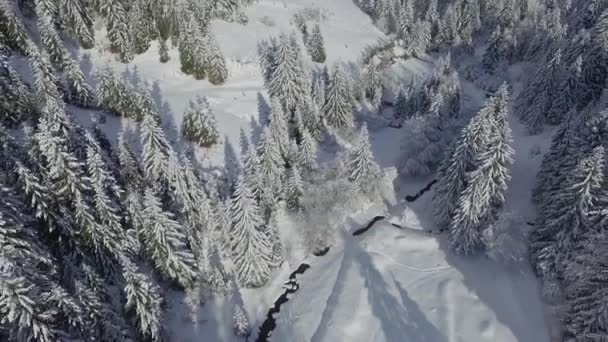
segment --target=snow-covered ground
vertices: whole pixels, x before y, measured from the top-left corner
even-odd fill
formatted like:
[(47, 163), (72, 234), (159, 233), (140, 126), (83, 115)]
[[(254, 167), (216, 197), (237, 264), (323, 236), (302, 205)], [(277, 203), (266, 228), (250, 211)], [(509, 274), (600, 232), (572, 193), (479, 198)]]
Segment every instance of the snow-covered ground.
[(310, 260), (311, 269), (301, 277), (300, 290), (286, 305), (279, 318), (273, 341), (431, 341), (435, 342), (476, 341), (506, 342), (510, 341), (549, 342), (534, 276), (525, 270), (508, 268), (483, 258), (465, 259), (446, 254), (443, 239), (415, 229), (400, 230), (387, 223), (378, 223), (361, 238), (348, 236), (325, 257)]
[[(272, 341), (343, 341), (484, 342), (546, 342), (549, 336), (535, 279), (526, 263), (510, 266), (498, 264), (486, 258), (460, 258), (449, 254), (443, 237), (425, 232), (432, 229), (430, 192), (414, 203), (399, 202), (385, 209), (385, 203), (377, 203), (359, 212), (335, 229), (339, 231), (336, 245), (323, 257), (306, 256), (295, 252), (288, 256), (288, 263), (274, 273), (271, 281), (261, 289), (243, 290), (243, 299), (255, 334), (268, 309), (283, 290), (281, 285), (291, 271), (302, 262), (310, 262), (311, 268), (300, 279), (300, 289), (284, 307), (277, 319), (278, 325), (272, 337)], [(163, 122), (170, 138), (177, 141), (183, 113), (189, 100), (199, 94), (207, 97), (218, 120), (218, 127), (225, 140), (210, 150), (196, 150), (201, 165), (218, 165), (223, 163), (225, 155), (238, 154), (241, 129), (249, 136), (258, 129), (258, 110), (267, 100), (257, 60), (257, 43), (269, 36), (297, 30), (292, 22), (293, 15), (302, 9), (317, 8), (322, 15), (321, 27), (325, 40), (328, 59), (327, 63), (357, 61), (363, 47), (384, 36), (351, 0), (260, 0), (246, 10), (249, 20), (247, 25), (217, 21), (212, 26), (228, 62), (229, 78), (224, 85), (214, 86), (205, 81), (197, 81), (180, 71), (177, 51), (172, 49), (170, 63), (159, 64), (156, 45), (127, 66), (117, 62), (100, 48), (89, 52), (93, 66), (108, 64), (121, 74), (126, 68), (154, 86), (153, 97), (162, 107)], [(170, 339), (177, 341), (243, 341), (233, 335), (231, 311), (223, 298), (212, 299), (201, 309), (194, 324), (180, 292), (173, 292), (169, 294), (165, 321)], [(541, 156), (530, 154), (530, 147), (536, 145), (544, 152), (549, 135), (529, 137), (515, 120), (511, 120), (514, 137), (515, 161), (511, 170), (512, 178), (507, 204), (524, 218), (530, 216), (529, 193)], [(370, 130), (373, 150), (380, 167), (394, 167), (398, 161), (402, 131), (384, 127)], [(394, 66), (390, 74), (399, 78), (426, 77), (434, 65), (430, 59), (425, 61), (409, 60)], [(364, 225), (370, 219), (387, 211), (390, 215), (399, 216), (407, 210), (403, 231), (381, 222), (361, 237), (352, 237), (351, 231)], [(484, 100), (484, 93), (468, 82), (463, 82), (465, 108), (475, 111)], [(430, 179), (403, 180), (396, 185), (397, 199), (418, 192)], [(105, 130), (113, 138), (126, 125), (115, 118), (109, 118)], [(289, 220), (283, 220), (282, 237), (294, 236)], [(308, 61), (312, 67), (323, 67)]]

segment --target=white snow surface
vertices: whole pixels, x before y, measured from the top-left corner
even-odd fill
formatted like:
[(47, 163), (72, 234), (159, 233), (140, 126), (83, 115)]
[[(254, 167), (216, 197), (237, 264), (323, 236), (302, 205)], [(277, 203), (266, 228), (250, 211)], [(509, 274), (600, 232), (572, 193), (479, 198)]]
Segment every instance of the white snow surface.
[(272, 341), (381, 341), (454, 342), (458, 341), (527, 342), (549, 342), (534, 276), (526, 270), (510, 268), (485, 258), (468, 259), (456, 257), (447, 253), (444, 239), (419, 230), (407, 228), (400, 230), (387, 223), (379, 223), (360, 238), (344, 234), (344, 240), (325, 257), (310, 260), (311, 269), (300, 277), (300, 290), (282, 309)]
[[(444, 236), (432, 234), (431, 191), (414, 203), (377, 204), (360, 210), (340, 226), (336, 244), (325, 257), (305, 256), (291, 219), (281, 219), (281, 235), (287, 247), (287, 262), (273, 274), (272, 280), (261, 289), (241, 290), (253, 331), (250, 342), (274, 301), (283, 291), (281, 285), (300, 263), (307, 262), (312, 267), (299, 277), (301, 287), (282, 308), (272, 338), (274, 342), (325, 341), (500, 342), (544, 342), (550, 340), (536, 281), (528, 265), (500, 265), (486, 257), (462, 258), (451, 255), (447, 249)], [(87, 52), (94, 67), (109, 65), (119, 73), (136, 70), (140, 78), (155, 85), (152, 97), (161, 105), (163, 122), (169, 138), (182, 147), (178, 132), (187, 103), (197, 95), (206, 96), (217, 118), (219, 131), (224, 138), (222, 143), (210, 149), (195, 149), (200, 166), (222, 165), (226, 151), (238, 154), (240, 129), (250, 136), (258, 130), (258, 107), (261, 101), (268, 101), (257, 61), (257, 43), (271, 35), (294, 31), (293, 15), (304, 8), (318, 8), (325, 18), (320, 22), (328, 58), (327, 63), (357, 61), (363, 47), (384, 36), (351, 0), (260, 0), (246, 10), (249, 20), (247, 25), (215, 21), (212, 28), (228, 61), (229, 79), (224, 85), (214, 86), (205, 81), (197, 81), (180, 71), (177, 50), (171, 49), (171, 62), (159, 64), (156, 44), (126, 66), (104, 51), (102, 38), (99, 48)], [(196, 322), (192, 322), (181, 292), (171, 290), (167, 295), (167, 309), (164, 322), (171, 341), (246, 341), (233, 335), (231, 309), (228, 298), (214, 298), (201, 307)], [(530, 148), (536, 144), (545, 153), (550, 132), (540, 136), (528, 137), (515, 118), (510, 118), (514, 136), (515, 161), (511, 170), (512, 179), (507, 197), (510, 208), (524, 218), (532, 216), (529, 193), (542, 155), (530, 155)], [(377, 162), (384, 168), (396, 166), (402, 137), (400, 129), (370, 127), (370, 139)], [(413, 59), (396, 65), (389, 71), (392, 80), (427, 76), (433, 63), (430, 57), (426, 60)], [(366, 224), (372, 217), (384, 214), (405, 227), (402, 231), (385, 222), (379, 222), (363, 236), (353, 237), (350, 233)], [(463, 82), (466, 108), (475, 111), (484, 99), (483, 92), (468, 82)], [(415, 193), (431, 179), (406, 180), (395, 187), (397, 199)], [(132, 122), (109, 117), (104, 129), (112, 139), (122, 130), (134, 126)], [(308, 61), (312, 68), (324, 66)], [(269, 17), (274, 26), (266, 25)]]

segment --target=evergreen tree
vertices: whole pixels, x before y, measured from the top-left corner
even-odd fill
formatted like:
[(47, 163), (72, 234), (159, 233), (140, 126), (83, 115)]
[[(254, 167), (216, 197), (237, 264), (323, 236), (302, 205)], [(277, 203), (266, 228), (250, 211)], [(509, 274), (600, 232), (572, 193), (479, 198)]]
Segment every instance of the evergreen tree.
[(536, 134), (542, 131), (546, 113), (548, 106), (554, 98), (553, 92), (556, 91), (562, 78), (561, 61), (561, 52), (558, 50), (556, 54), (550, 59), (547, 65), (539, 70), (532, 78), (526, 89), (521, 92), (515, 104), (515, 110), (519, 113), (522, 122), (529, 130), (531, 134)]
[(270, 128), (266, 127), (259, 142), (257, 150), (259, 157), (259, 176), (263, 185), (263, 189), (267, 190), (273, 197), (280, 193), (282, 181), (281, 181), (284, 171), (284, 163), (278, 146), (271, 133)]
[(40, 35), (42, 45), (49, 56), (50, 62), (61, 70), (64, 66), (65, 59), (68, 58), (68, 53), (63, 44), (58, 32), (56, 31), (54, 23), (52, 19), (52, 13), (56, 6), (53, 4), (53, 8), (49, 8), (48, 4), (50, 3), (40, 0), (36, 1), (36, 2), (36, 11), (38, 16), (37, 24)]
[(197, 96), (195, 102), (191, 101), (189, 102), (189, 106), (184, 113), (184, 120), (182, 124), (182, 134), (190, 140), (195, 142), (204, 147), (208, 147), (218, 142), (219, 138), (219, 134), (216, 127), (215, 117), (209, 106), (208, 102), (205, 97)]
[(124, 135), (121, 133), (118, 138), (118, 151), (119, 171), (127, 186), (135, 189), (139, 189), (143, 183), (143, 174), (141, 170), (140, 166), (137, 160), (134, 155), (129, 148), (124, 138)]
[(550, 201), (546, 201), (541, 207), (531, 246), (534, 261), (539, 274), (546, 278), (556, 278), (561, 276), (567, 262), (571, 260), (580, 246), (581, 242), (590, 231), (595, 228), (591, 223), (591, 211), (597, 203), (604, 183), (604, 167), (605, 151), (602, 146), (598, 146), (581, 160), (577, 166), (570, 172), (567, 181), (560, 192), (555, 194)]
[(320, 25), (316, 24), (311, 34), (307, 43), (307, 49), (309, 54), (314, 62), (319, 63), (324, 63), (326, 59), (326, 54), (324, 44), (324, 40), (320, 30)]
[(427, 175), (433, 171), (439, 166), (441, 157), (445, 152), (446, 147), (449, 142), (449, 135), (448, 126), (445, 121), (446, 119), (442, 111), (445, 106), (442, 94), (438, 93), (432, 96), (431, 102), (427, 112), (423, 116), (414, 118), (408, 122), (411, 133), (406, 135), (403, 143), (403, 147), (405, 151), (401, 163), (401, 172), (407, 175), (416, 176), (422, 176)]
[(564, 159), (572, 159), (569, 153), (572, 148), (573, 140), (574, 121), (571, 113), (559, 127), (553, 136), (550, 148), (543, 158), (540, 168), (538, 172), (536, 185), (533, 191), (533, 200), (538, 204), (545, 202), (545, 197), (552, 191), (558, 188), (560, 182), (565, 169), (562, 165)]
[(153, 261), (157, 269), (164, 277), (174, 280), (184, 288), (188, 288), (194, 282), (196, 264), (195, 259), (192, 253), (186, 245), (186, 236), (184, 231), (180, 224), (175, 220), (173, 215), (163, 209), (160, 201), (152, 189), (149, 188), (145, 191), (142, 214), (143, 224), (139, 233), (141, 238), (143, 247), (148, 255)]
[(145, 175), (147, 179), (153, 182), (159, 181), (167, 173), (168, 165), (168, 152), (170, 146), (159, 124), (153, 115), (149, 114), (144, 116), (141, 126), (141, 143), (143, 148), (142, 155), (142, 162)]
[(209, 32), (206, 40), (207, 44), (208, 62), (208, 76), (209, 82), (215, 85), (221, 84), (225, 82), (228, 76), (228, 71), (226, 67), (225, 59), (214, 36)]
[(111, 45), (111, 51), (120, 54), (120, 60), (124, 63), (130, 62), (133, 58), (132, 48), (133, 49), (130, 32), (129, 17), (121, 1), (117, 0), (101, 1), (99, 9), (106, 22), (107, 35)]
[(608, 336), (608, 327), (605, 318), (608, 301), (608, 278), (605, 271), (608, 267), (608, 241), (602, 234), (594, 234), (588, 238), (583, 249), (578, 254), (577, 262), (571, 264), (568, 271), (576, 282), (569, 287), (566, 293), (567, 310), (563, 319), (566, 337), (586, 341), (601, 340)]
[(476, 158), (484, 152), (485, 148), (489, 143), (491, 133), (491, 127), (489, 123), (495, 105), (496, 99), (491, 97), (484, 105), (484, 106), (463, 130), (459, 139), (453, 146), (443, 161), (438, 171), (437, 179), (438, 179), (433, 198), (434, 208), (434, 217), (436, 225), (442, 230), (446, 229), (453, 219), (463, 193), (468, 186), (468, 175), (476, 169), (478, 165)]
[(256, 199), (259, 199), (261, 196), (263, 185), (262, 180), (258, 172), (259, 168), (259, 161), (257, 152), (254, 148), (250, 148), (244, 158), (243, 167), (242, 169), (244, 181), (247, 183), (253, 194)]
[(86, 82), (82, 73), (79, 67), (73, 59), (67, 58), (65, 62), (65, 76), (68, 83), (68, 93), (70, 102), (75, 105), (86, 108), (93, 106), (95, 99), (95, 95), (93, 90), (90, 85)]
[(154, 18), (149, 15), (146, 2), (139, 0), (133, 2), (130, 12), (129, 10), (129, 18), (132, 25), (131, 39), (133, 46), (133, 52), (136, 54), (141, 54), (145, 52), (149, 49), (151, 41), (156, 37), (156, 30)]
[(573, 108), (577, 107), (581, 104), (584, 97), (584, 86), (582, 83), (582, 59), (580, 55), (570, 67), (566, 76), (561, 83), (557, 93), (549, 106), (547, 115), (547, 123), (555, 125), (559, 124), (564, 120), (564, 116)]
[(374, 108), (378, 108), (380, 107), (383, 94), (383, 86), (380, 72), (377, 65), (372, 62), (367, 66), (363, 76), (363, 80), (365, 87), (365, 97), (369, 99)]
[(347, 176), (350, 181), (356, 182), (361, 185), (368, 184), (372, 181), (378, 178), (380, 174), (380, 170), (374, 159), (371, 149), (367, 127), (368, 126), (364, 123), (360, 130), (358, 140), (356, 145), (349, 155), (346, 163), (347, 167)]
[(274, 210), (271, 215), (267, 227), (268, 233), (271, 240), (273, 244), (272, 253), (270, 260), (270, 264), (272, 268), (279, 268), (284, 260), (285, 257), (283, 247), (279, 233), (279, 225), (278, 216), (279, 210)]
[(14, 49), (25, 55), (31, 43), (24, 25), (20, 19), (16, 14), (12, 5), (9, 1), (4, 0), (0, 2), (0, 42), (12, 49)]
[(302, 134), (302, 142), (301, 142), (298, 154), (298, 159), (301, 166), (308, 170), (313, 170), (317, 168), (317, 144), (315, 140), (310, 133), (305, 129)]
[(283, 111), (283, 109), (279, 99), (277, 98), (271, 98), (271, 109), (269, 117), (270, 121), (269, 127), (271, 136), (278, 149), (279, 149), (284, 157), (288, 155), (287, 151), (289, 146), (289, 129), (287, 124), (286, 115)]
[(299, 102), (302, 93), (308, 89), (308, 85), (304, 71), (301, 53), (298, 43), (295, 39), (295, 35), (291, 37), (284, 35), (280, 35), (276, 52), (273, 57), (273, 71), (268, 86), (268, 90), (271, 97), (276, 97), (280, 99), (286, 111), (290, 112), (294, 111)]
[(292, 165), (288, 173), (289, 173), (287, 179), (286, 200), (287, 204), (290, 209), (296, 210), (300, 208), (300, 199), (303, 193), (303, 183), (297, 165)]
[(121, 259), (125, 284), (125, 291), (127, 300), (125, 306), (125, 310), (134, 312), (137, 318), (139, 329), (142, 335), (149, 338), (153, 341), (160, 340), (160, 328), (162, 316), (162, 310), (161, 306), (162, 300), (159, 287), (150, 281), (144, 274), (137, 272), (136, 265), (126, 258)]
[(326, 123), (331, 126), (337, 128), (350, 128), (354, 126), (352, 108), (352, 99), (350, 93), (350, 87), (341, 68), (337, 65), (335, 65), (326, 92), (326, 97), (325, 104), (323, 108)]
[(500, 34), (501, 27), (497, 27), (495, 31), (491, 35), (489, 43), (483, 55), (482, 61), (482, 65), (485, 71), (490, 74), (493, 74), (499, 61), (501, 56), (499, 49), (500, 40), (501, 32)]
[(0, 67), (0, 92), (4, 93), (0, 100), (0, 122), (7, 127), (13, 127), (29, 117), (37, 115), (34, 103), (35, 99), (33, 95), (17, 72), (10, 64), (7, 63)]
[(241, 175), (237, 182), (230, 210), (230, 214), (232, 218), (232, 258), (234, 262), (240, 283), (244, 286), (249, 287), (259, 287), (264, 285), (268, 280), (270, 273), (270, 257), (272, 249), (271, 243), (267, 238), (262, 231), (263, 219), (262, 221), (261, 212), (251, 191), (244, 179)]
[(407, 43), (405, 44), (410, 44), (414, 37), (413, 32), (415, 23), (415, 19), (414, 0), (405, 0), (403, 4), (400, 8), (399, 15), (399, 22), (398, 35)]
[(251, 333), (251, 329), (250, 324), (242, 300), (240, 292), (238, 285), (235, 280), (231, 281), (232, 285), (232, 309), (233, 331), (236, 336), (245, 337)]
[(511, 139), (509, 127), (507, 121), (507, 88), (504, 84), (493, 101), (491, 110), (484, 125), (489, 126), (490, 131), (488, 143), (482, 151), (475, 156), (476, 169), (467, 174), (467, 186), (461, 194), (457, 208), (450, 226), (450, 247), (459, 253), (466, 254), (471, 254), (475, 253), (484, 247), (481, 238), (481, 231), (485, 224), (493, 222), (496, 218), (497, 213), (504, 203), (504, 197), (509, 179), (508, 168), (512, 161), (511, 156), (513, 152), (510, 146)]
[(417, 20), (412, 29), (412, 38), (411, 42), (409, 46), (409, 53), (416, 57), (420, 57), (425, 54), (431, 44), (431, 25), (428, 21), (424, 20)]

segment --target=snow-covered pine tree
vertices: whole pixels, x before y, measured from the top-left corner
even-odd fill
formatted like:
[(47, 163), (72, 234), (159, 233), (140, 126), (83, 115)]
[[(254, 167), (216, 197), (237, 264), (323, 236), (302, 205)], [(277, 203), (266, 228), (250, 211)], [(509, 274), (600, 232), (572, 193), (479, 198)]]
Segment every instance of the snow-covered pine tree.
[(285, 254), (282, 243), (281, 238), (279, 234), (279, 214), (280, 210), (274, 210), (271, 215), (268, 221), (267, 228), (268, 235), (271, 240), (273, 245), (272, 250), (272, 255), (270, 259), (270, 264), (271, 268), (275, 269), (280, 267), (284, 260)]
[[(4, 316), (3, 326), (8, 339), (26, 338), (38, 341), (52, 341), (58, 338), (57, 336), (67, 332), (59, 324), (54, 323), (62, 314), (66, 320), (78, 321), (78, 310), (72, 312), (67, 308), (57, 307), (51, 291), (55, 288), (63, 290), (58, 282), (57, 263), (46, 246), (40, 241), (34, 218), (22, 202), (14, 189), (1, 184), (0, 191), (3, 200), (0, 206), (0, 238), (3, 242), (3, 247), (0, 251), (0, 257), (3, 261), (3, 267), (0, 273), (0, 308)], [(74, 297), (69, 296), (68, 300), (79, 310)], [(44, 316), (48, 319), (39, 319)]]
[(277, 65), (278, 52), (279, 48), (279, 43), (276, 37), (270, 37), (269, 40), (265, 40), (258, 44), (259, 57), (259, 61), (262, 73), (264, 80), (264, 84), (267, 89), (270, 89), (270, 85), (272, 81), (274, 72), (275, 72)]
[(424, 20), (417, 20), (414, 25), (412, 29), (412, 39), (409, 46), (409, 52), (412, 56), (416, 57), (420, 57), (424, 55), (429, 47), (431, 43), (431, 25), (428, 21)]
[(149, 13), (149, 7), (145, 1), (137, 0), (132, 3), (129, 13), (129, 19), (132, 24), (131, 29), (131, 41), (133, 45), (133, 53), (137, 54), (141, 54), (145, 52), (149, 49), (151, 41), (156, 38), (157, 34), (154, 18)]
[(134, 314), (137, 319), (139, 329), (142, 335), (154, 341), (160, 340), (160, 332), (162, 316), (162, 298), (160, 292), (160, 288), (145, 275), (137, 271), (136, 265), (127, 258), (121, 258), (122, 269), (125, 285), (124, 289), (126, 296), (125, 310)]
[(368, 99), (374, 108), (380, 108), (383, 92), (382, 76), (379, 70), (379, 66), (373, 62), (367, 65), (363, 75), (363, 80), (365, 97)]
[(414, 0), (405, 0), (399, 8), (399, 21), (398, 36), (403, 40), (405, 44), (411, 44), (413, 38), (413, 31), (415, 23), (415, 13)]
[(326, 59), (326, 54), (325, 50), (324, 41), (320, 28), (320, 27), (317, 23), (314, 27), (312, 32), (307, 43), (307, 49), (309, 54), (314, 62), (319, 63), (324, 63)]
[(264, 189), (274, 196), (278, 195), (282, 188), (282, 177), (284, 173), (284, 164), (279, 147), (273, 137), (269, 127), (266, 127), (263, 132), (258, 145), (257, 150), (259, 157), (259, 169), (258, 173)]
[(608, 326), (604, 318), (608, 301), (608, 278), (605, 271), (608, 267), (608, 241), (604, 234), (592, 234), (586, 240), (584, 246), (577, 253), (577, 260), (569, 265), (568, 272), (570, 278), (577, 280), (567, 288), (566, 295), (567, 308), (563, 318), (566, 338), (570, 338), (591, 341), (596, 340), (600, 341), (608, 336)]
[(218, 43), (214, 35), (210, 32), (208, 32), (205, 41), (207, 45), (207, 49), (206, 50), (207, 54), (208, 66), (208, 78), (209, 82), (215, 85), (221, 84), (225, 82), (228, 76), (228, 72), (225, 59), (221, 51)]
[(511, 141), (510, 130), (507, 122), (508, 108), (507, 110), (508, 91), (505, 83), (492, 100), (492, 107), (484, 125), (489, 126), (488, 145), (481, 147), (484, 149), (474, 156), (477, 167), (467, 174), (466, 187), (461, 195), (450, 226), (450, 248), (461, 254), (475, 254), (484, 248), (481, 232), (485, 225), (495, 221), (496, 215), (505, 202), (504, 196), (507, 188), (507, 183), (510, 178), (508, 171), (509, 166), (512, 161), (511, 156), (513, 152), (510, 146)]
[(258, 154), (255, 148), (250, 148), (244, 157), (243, 164), (242, 172), (244, 180), (248, 183), (249, 188), (251, 189), (252, 193), (256, 199), (260, 199), (263, 187), (262, 180), (259, 175), (258, 171), (259, 167), (259, 163)]
[(93, 48), (94, 44), (93, 19), (87, 4), (80, 1), (70, 0), (64, 0), (57, 3), (58, 8), (57, 12), (60, 20), (63, 24), (65, 31), (66, 32), (85, 49)]
[(499, 49), (501, 33), (501, 28), (499, 25), (492, 34), (489, 40), (488, 45), (485, 50), (482, 59), (482, 65), (485, 71), (490, 74), (494, 74), (494, 72), (499, 62), (501, 57)]
[(111, 45), (111, 51), (115, 53), (119, 53), (121, 62), (126, 63), (130, 62), (133, 58), (131, 35), (131, 28), (129, 22), (129, 17), (121, 1), (117, 0), (108, 0), (99, 3), (99, 10), (106, 22), (107, 35)]
[(268, 280), (270, 273), (270, 258), (272, 250), (272, 244), (265, 235), (262, 230), (263, 222), (260, 209), (247, 183), (241, 175), (237, 181), (230, 210), (230, 214), (232, 219), (232, 258), (235, 265), (239, 281), (242, 286), (249, 287), (259, 287), (264, 285)]
[(288, 172), (287, 180), (286, 185), (286, 192), (285, 196), (287, 205), (290, 209), (294, 210), (298, 210), (300, 207), (300, 199), (303, 193), (303, 184), (301, 176), (299, 171), (297, 165), (292, 165)]
[(1, 37), (0, 42), (12, 49), (17, 51), (26, 56), (29, 46), (31, 43), (24, 25), (20, 18), (16, 15), (14, 6), (10, 1), (2, 0), (0, 3), (0, 27)]
[(180, 32), (178, 43), (178, 48), (181, 67), (181, 71), (187, 74), (191, 74), (197, 79), (202, 79), (206, 77), (207, 67), (206, 54), (200, 53), (207, 50), (206, 42), (203, 38), (199, 27), (192, 15), (185, 15), (184, 19), (181, 23)]
[(538, 70), (536, 74), (532, 76), (531, 83), (521, 92), (514, 105), (515, 109), (519, 114), (522, 122), (532, 134), (536, 134), (542, 131), (549, 104), (554, 100), (553, 92), (556, 92), (562, 79), (563, 75), (561, 61), (561, 50), (558, 50), (551, 58), (546, 66)]
[(340, 129), (348, 129), (353, 127), (354, 123), (351, 92), (349, 84), (343, 71), (338, 65), (334, 65), (333, 71), (325, 94), (326, 96), (325, 104), (323, 108), (326, 123), (330, 126)]
[(574, 122), (573, 114), (571, 111), (559, 127), (557, 131), (554, 133), (549, 151), (544, 156), (540, 168), (537, 174), (537, 179), (532, 198), (537, 205), (542, 204), (547, 196), (559, 186), (561, 182), (561, 176), (565, 171), (563, 167), (560, 167), (564, 159), (573, 159), (574, 156), (569, 155), (573, 144), (574, 134), (573, 136)]
[(462, 194), (468, 186), (468, 174), (474, 171), (478, 165), (476, 158), (484, 151), (489, 141), (491, 135), (490, 118), (494, 109), (495, 97), (487, 100), (484, 106), (462, 131), (460, 138), (456, 141), (451, 150), (445, 157), (438, 171), (437, 179), (438, 180), (433, 197), (434, 209), (434, 217), (436, 225), (442, 230), (447, 228), (453, 219)]
[(582, 104), (585, 97), (584, 92), (585, 85), (582, 84), (582, 56), (578, 56), (577, 58), (570, 67), (565, 77), (561, 83), (558, 91), (549, 105), (548, 111), (546, 115), (546, 119), (549, 124), (556, 125), (560, 124), (564, 119), (564, 117), (571, 109), (576, 108)]
[(124, 182), (128, 189), (129, 188), (140, 189), (143, 183), (143, 174), (138, 161), (126, 143), (123, 132), (118, 136), (118, 151), (119, 171)]
[(270, 132), (271, 136), (275, 143), (281, 154), (284, 158), (288, 156), (289, 138), (289, 128), (287, 122), (288, 115), (283, 112), (283, 107), (279, 99), (274, 96), (271, 100), (271, 110), (269, 116), (270, 123), (269, 124)]
[(422, 176), (427, 175), (436, 170), (440, 163), (448, 143), (451, 137), (447, 128), (449, 127), (445, 117), (442, 112), (445, 107), (443, 97), (440, 92), (432, 96), (430, 105), (427, 112), (423, 115), (410, 120), (408, 129), (411, 129), (411, 134), (407, 134), (404, 138), (403, 145), (404, 153), (402, 157), (400, 171), (402, 174), (412, 176)]
[(551, 201), (547, 201), (541, 206), (531, 245), (531, 250), (537, 273), (546, 278), (559, 279), (563, 274), (564, 268), (574, 255), (587, 234), (598, 228), (591, 224), (591, 212), (596, 205), (604, 184), (604, 172), (606, 152), (603, 146), (598, 146), (585, 156), (570, 173), (560, 192), (551, 197)]
[(0, 99), (0, 122), (7, 127), (12, 128), (27, 118), (36, 116), (36, 108), (34, 104), (35, 98), (15, 69), (8, 63), (0, 63), (0, 91), (3, 95)]
[(235, 335), (241, 337), (246, 337), (251, 333), (251, 329), (249, 319), (245, 310), (239, 287), (235, 278), (231, 282), (232, 286), (231, 293), (233, 329)]
[(203, 97), (197, 94), (195, 101), (190, 100), (189, 106), (184, 113), (184, 119), (182, 125), (182, 134), (190, 140), (195, 142), (201, 146), (208, 147), (218, 142), (219, 138), (219, 134), (216, 125), (215, 117), (210, 108), (208, 101)]
[(40, 35), (42, 45), (45, 51), (48, 55), (51, 63), (60, 70), (63, 70), (65, 58), (68, 58), (68, 52), (64, 46), (63, 42), (55, 28), (55, 24), (53, 21), (53, 13), (56, 9), (55, 5), (49, 2), (37, 0), (36, 4), (37, 24)]
[(346, 164), (347, 168), (347, 177), (350, 181), (357, 182), (360, 186), (368, 185), (378, 178), (380, 175), (380, 168), (374, 160), (374, 158), (369, 140), (369, 136), (366, 123), (364, 123), (360, 130), (357, 143), (348, 156)]
[(66, 82), (67, 80), (67, 88), (69, 96), (69, 102), (74, 105), (85, 108), (88, 108), (94, 105), (95, 101), (95, 94), (92, 88), (85, 80), (80, 68), (74, 60), (70, 58), (66, 58), (64, 67)]
[(299, 147), (298, 159), (301, 166), (305, 169), (310, 171), (317, 169), (317, 142), (307, 130), (302, 131), (302, 141)]
[(187, 238), (183, 228), (174, 218), (173, 214), (164, 210), (159, 199), (151, 188), (147, 188), (144, 195), (143, 209), (142, 214), (143, 224), (139, 233), (143, 247), (147, 254), (153, 261), (157, 270), (165, 277), (174, 281), (186, 289), (193, 283), (196, 273), (196, 262), (194, 257), (186, 242)]
[(142, 155), (142, 162), (144, 173), (147, 179), (152, 182), (156, 182), (162, 179), (167, 172), (168, 168), (168, 151), (170, 147), (162, 129), (156, 119), (155, 116), (150, 113), (146, 113), (142, 121), (141, 128), (141, 144), (143, 148)]
[(292, 112), (300, 102), (300, 98), (305, 91), (308, 91), (308, 84), (304, 71), (302, 58), (300, 48), (293, 34), (291, 38), (284, 34), (279, 37), (279, 42), (276, 52), (273, 57), (274, 61), (273, 71), (268, 86), (268, 90), (271, 97), (277, 97), (281, 102), (288, 113)]

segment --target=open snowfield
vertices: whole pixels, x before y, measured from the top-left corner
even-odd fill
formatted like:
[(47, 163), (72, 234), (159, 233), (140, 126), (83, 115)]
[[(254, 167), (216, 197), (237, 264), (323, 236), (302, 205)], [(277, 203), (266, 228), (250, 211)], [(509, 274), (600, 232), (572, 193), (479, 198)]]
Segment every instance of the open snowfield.
[[(302, 262), (309, 262), (312, 268), (300, 277), (300, 289), (277, 316), (277, 327), (270, 340), (277, 342), (321, 341), (504, 342), (544, 342), (550, 340), (535, 278), (526, 262), (509, 267), (485, 258), (460, 258), (449, 254), (443, 237), (425, 232), (432, 229), (430, 192), (406, 209), (403, 200), (385, 209), (383, 203), (364, 208), (342, 226), (334, 227), (339, 231), (337, 244), (323, 257), (306, 256), (294, 251), (265, 287), (254, 290), (243, 290), (243, 297), (253, 329), (252, 340), (268, 309), (283, 290), (281, 285), (291, 271)], [(259, 132), (259, 108), (268, 104), (257, 59), (257, 43), (271, 35), (294, 31), (293, 15), (304, 8), (318, 8), (323, 16), (321, 27), (325, 40), (329, 65), (335, 62), (356, 62), (363, 47), (384, 36), (351, 0), (261, 0), (246, 10), (249, 20), (248, 25), (216, 21), (212, 26), (228, 62), (229, 78), (225, 84), (217, 86), (185, 76), (180, 70), (177, 50), (171, 49), (171, 62), (159, 65), (156, 45), (127, 65), (119, 63), (100, 48), (88, 52), (94, 66), (111, 65), (118, 73), (126, 70), (153, 85), (153, 97), (161, 105), (163, 120), (169, 138), (177, 142), (184, 109), (197, 94), (207, 97), (216, 116), (223, 142), (209, 150), (195, 149), (201, 166), (223, 164), (225, 156), (238, 156), (241, 130), (254, 138)], [(181, 292), (171, 293), (165, 320), (171, 340), (183, 342), (206, 341), (243, 341), (232, 334), (231, 310), (223, 298), (214, 299), (201, 308), (196, 323), (192, 323)], [(548, 134), (529, 138), (516, 120), (511, 122), (516, 143), (511, 185), (508, 195), (508, 205), (526, 218), (530, 214), (529, 193), (541, 156), (530, 156), (529, 147), (538, 144), (542, 151), (546, 151)], [(401, 139), (400, 130), (390, 128), (370, 129), (372, 148), (380, 167), (393, 167), (397, 163)], [(361, 237), (353, 237), (350, 233), (384, 210), (395, 217), (408, 210), (403, 231), (381, 222)], [(409, 60), (390, 69), (400, 78), (427, 76), (434, 65), (430, 57), (427, 61)], [(484, 99), (483, 93), (464, 80), (465, 109), (476, 111)], [(416, 192), (430, 180), (422, 179), (396, 184), (397, 199)], [(113, 138), (129, 124), (109, 117), (104, 130)], [(286, 219), (281, 234), (287, 241), (293, 237), (290, 224)], [(308, 61), (312, 67), (323, 67)]]
[(541, 342), (548, 341), (534, 277), (529, 272), (498, 265), (487, 259), (461, 259), (446, 254), (443, 240), (423, 232), (406, 228), (402, 231), (386, 223), (379, 223), (361, 238), (348, 236), (325, 257), (311, 260), (311, 270), (301, 277), (301, 289), (286, 305), (286, 311), (281, 313), (273, 341), (431, 341), (435, 342), (474, 341), (529, 341)]

